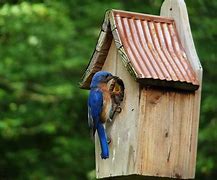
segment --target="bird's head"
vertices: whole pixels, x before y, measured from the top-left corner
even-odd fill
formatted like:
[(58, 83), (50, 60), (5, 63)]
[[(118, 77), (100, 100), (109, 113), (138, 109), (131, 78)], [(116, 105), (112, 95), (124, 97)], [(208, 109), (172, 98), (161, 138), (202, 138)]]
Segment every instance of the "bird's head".
[(117, 76), (113, 76), (111, 73), (104, 71), (100, 71), (98, 72), (93, 76), (90, 87), (93, 88), (99, 87), (97, 86), (102, 83), (107, 83), (112, 79), (116, 77)]

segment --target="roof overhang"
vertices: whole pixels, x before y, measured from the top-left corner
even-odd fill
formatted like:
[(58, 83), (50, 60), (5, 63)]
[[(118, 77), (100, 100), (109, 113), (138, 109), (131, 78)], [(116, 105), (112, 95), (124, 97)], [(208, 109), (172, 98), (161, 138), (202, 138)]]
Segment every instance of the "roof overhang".
[(199, 89), (199, 83), (195, 73), (188, 60), (184, 50), (180, 42), (178, 34), (175, 27), (175, 23), (173, 19), (164, 17), (116, 10), (107, 10), (96, 47), (85, 72), (82, 78), (82, 81), (79, 86), (84, 89), (89, 89), (92, 78), (95, 73), (101, 70), (108, 54), (109, 49), (111, 45), (112, 39), (114, 39), (115, 44), (123, 63), (127, 70), (134, 78), (137, 82), (147, 86), (160, 86), (193, 91)]

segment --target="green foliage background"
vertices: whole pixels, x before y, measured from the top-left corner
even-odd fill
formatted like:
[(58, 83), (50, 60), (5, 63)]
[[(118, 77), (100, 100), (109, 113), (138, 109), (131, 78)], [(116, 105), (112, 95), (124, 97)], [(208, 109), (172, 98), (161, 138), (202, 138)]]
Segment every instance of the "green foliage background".
[[(94, 177), (94, 147), (88, 136), (87, 120), (86, 116), (87, 112), (86, 103), (88, 92), (78, 89), (78, 83), (91, 55), (96, 42), (102, 20), (106, 9), (113, 8), (154, 14), (158, 14), (162, 1), (158, 0), (81, 0), (28, 0), (1, 0), (0, 5), (0, 131), (0, 179), (46, 179), (50, 180), (61, 179), (90, 179)], [(217, 0), (212, 0), (188, 0), (187, 3), (195, 44), (204, 69), (203, 88), (197, 164), (197, 179), (214, 179), (217, 175), (217, 82), (217, 29)]]

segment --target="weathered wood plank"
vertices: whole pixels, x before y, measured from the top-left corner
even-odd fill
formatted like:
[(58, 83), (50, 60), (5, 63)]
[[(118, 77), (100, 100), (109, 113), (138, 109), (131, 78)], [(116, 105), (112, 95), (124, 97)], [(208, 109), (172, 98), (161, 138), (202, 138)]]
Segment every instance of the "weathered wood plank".
[(99, 178), (122, 175), (127, 175), (132, 174), (136, 172), (136, 165), (135, 167), (136, 159), (136, 149), (138, 140), (137, 139), (137, 128), (139, 109), (139, 85), (132, 77), (128, 72), (123, 65), (121, 58), (116, 49), (114, 41), (113, 41), (110, 49), (105, 63), (102, 69), (111, 72), (119, 77), (124, 80), (125, 90), (126, 95), (122, 104), (122, 112), (116, 116), (112, 124), (108, 123), (106, 125), (107, 131), (112, 140), (110, 147), (110, 158), (105, 160), (100, 160), (100, 150), (99, 143), (96, 143), (96, 170), (97, 178)]
[(194, 93), (163, 90), (159, 89), (144, 88), (141, 90), (140, 111), (139, 135), (138, 152), (139, 156), (137, 158), (139, 173), (144, 175), (166, 177), (172, 177), (176, 178), (181, 177), (185, 179), (193, 176), (194, 172), (194, 167), (191, 163), (191, 159), (194, 155), (192, 151), (192, 135), (195, 131), (193, 126), (194, 122), (192, 109), (194, 105)]

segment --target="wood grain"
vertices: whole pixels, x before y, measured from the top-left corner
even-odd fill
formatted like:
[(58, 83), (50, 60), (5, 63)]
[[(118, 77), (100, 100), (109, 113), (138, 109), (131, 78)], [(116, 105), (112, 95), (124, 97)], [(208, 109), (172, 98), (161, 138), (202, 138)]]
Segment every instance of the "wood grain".
[(140, 129), (138, 130), (139, 134), (139, 143), (137, 148), (138, 152), (137, 166), (140, 174), (144, 175), (153, 176), (181, 178), (185, 179), (193, 176), (194, 172), (194, 166), (191, 161), (194, 151), (192, 151), (195, 147), (192, 138), (192, 133), (194, 133), (194, 123), (195, 123), (192, 109), (194, 108), (194, 99), (195, 95), (194, 93), (173, 91), (158, 89), (145, 88), (141, 89), (141, 93), (139, 125)]

